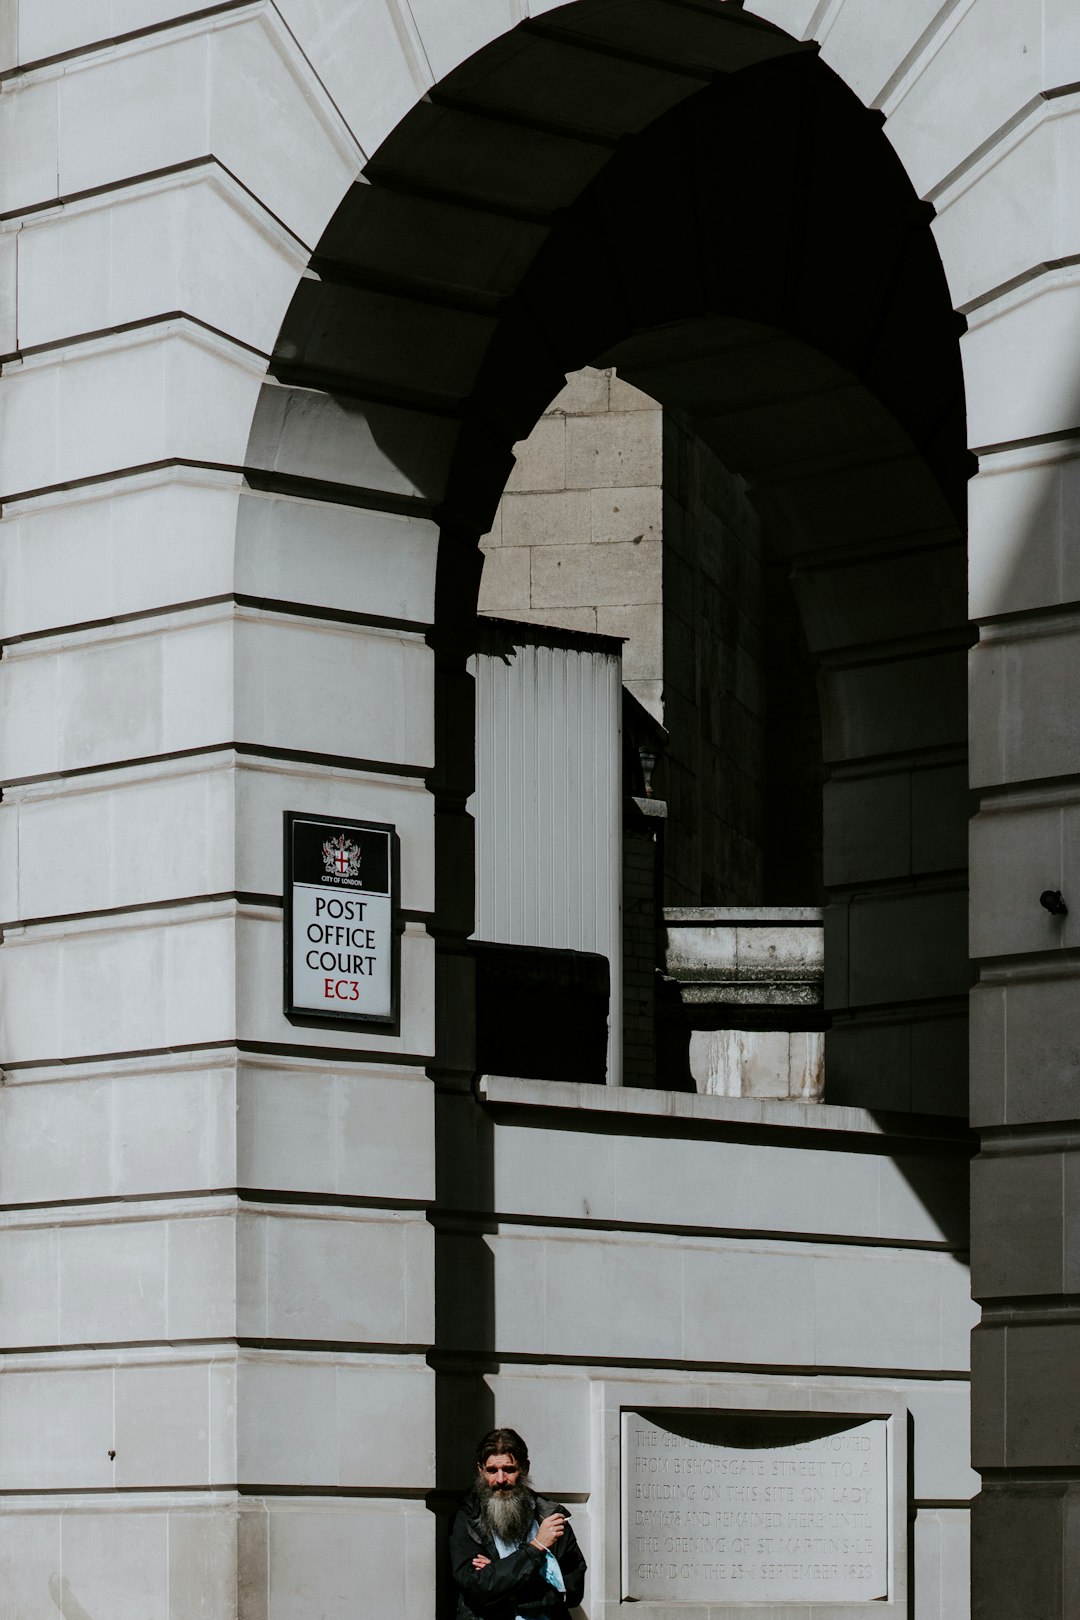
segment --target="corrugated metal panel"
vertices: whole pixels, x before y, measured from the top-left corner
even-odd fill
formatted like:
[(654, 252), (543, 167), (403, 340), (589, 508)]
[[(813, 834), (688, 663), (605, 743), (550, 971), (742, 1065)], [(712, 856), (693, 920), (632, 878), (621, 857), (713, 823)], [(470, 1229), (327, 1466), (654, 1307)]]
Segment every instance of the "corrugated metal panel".
[(545, 629), (488, 623), (473, 667), (476, 689), (476, 792), (470, 804), (476, 823), (476, 939), (596, 952), (609, 959), (612, 989), (608, 1083), (619, 1083), (621, 1072), (621, 655), (610, 640), (553, 632), (553, 644), (545, 641)]

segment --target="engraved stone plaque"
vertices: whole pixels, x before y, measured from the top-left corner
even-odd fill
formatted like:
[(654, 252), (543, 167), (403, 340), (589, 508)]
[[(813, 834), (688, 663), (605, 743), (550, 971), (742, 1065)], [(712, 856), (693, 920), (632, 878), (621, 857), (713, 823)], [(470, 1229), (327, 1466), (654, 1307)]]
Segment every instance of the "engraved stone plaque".
[(627, 1599), (665, 1603), (868, 1602), (888, 1597), (888, 1420), (802, 1414), (681, 1411), (623, 1412), (622, 1447), (623, 1593)]

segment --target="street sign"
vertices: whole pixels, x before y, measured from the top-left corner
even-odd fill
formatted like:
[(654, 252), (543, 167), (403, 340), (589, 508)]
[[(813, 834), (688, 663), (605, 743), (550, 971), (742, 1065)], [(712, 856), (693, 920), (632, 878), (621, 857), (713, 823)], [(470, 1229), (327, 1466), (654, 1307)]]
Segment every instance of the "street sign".
[(397, 1020), (400, 926), (398, 916), (398, 839), (392, 825), (335, 818), (326, 820), (288, 811), (285, 816), (284, 923), (285, 1011), (290, 1018), (392, 1024)]

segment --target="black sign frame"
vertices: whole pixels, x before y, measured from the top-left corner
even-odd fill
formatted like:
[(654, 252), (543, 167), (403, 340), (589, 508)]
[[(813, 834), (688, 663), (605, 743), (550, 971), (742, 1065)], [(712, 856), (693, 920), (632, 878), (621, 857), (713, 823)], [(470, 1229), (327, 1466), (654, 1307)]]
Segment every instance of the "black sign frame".
[[(371, 1027), (388, 1034), (400, 1034), (400, 971), (401, 937), (405, 927), (400, 904), (400, 841), (395, 824), (337, 816), (323, 816), (309, 812), (285, 811), (283, 815), (283, 1004), (285, 1017), (294, 1025), (312, 1027), (334, 1027), (342, 1024)], [(295, 1004), (293, 976), (293, 898), (296, 848), (295, 829), (302, 824), (333, 834), (372, 833), (386, 837), (388, 844), (388, 879), (390, 906), (390, 976), (391, 990), (389, 1014), (353, 1012), (347, 1009), (323, 1011)], [(354, 888), (352, 892), (370, 892)]]

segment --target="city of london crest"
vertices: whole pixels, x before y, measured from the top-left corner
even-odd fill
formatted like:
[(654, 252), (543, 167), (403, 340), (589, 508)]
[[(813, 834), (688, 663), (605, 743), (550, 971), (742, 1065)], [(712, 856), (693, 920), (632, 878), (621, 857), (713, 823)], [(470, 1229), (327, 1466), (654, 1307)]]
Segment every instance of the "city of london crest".
[(325, 841), (322, 846), (324, 866), (327, 873), (343, 878), (354, 878), (359, 876), (361, 860), (361, 848), (342, 834), (336, 838)]

